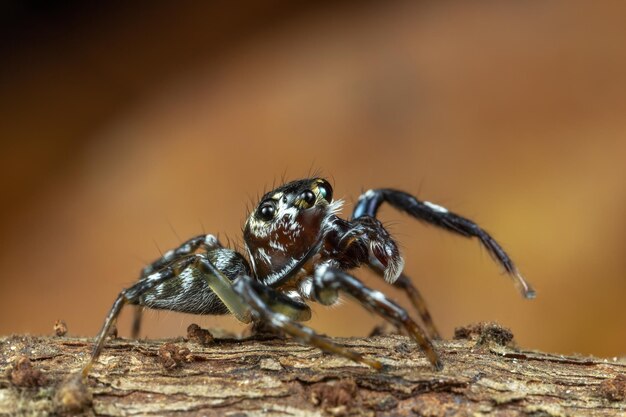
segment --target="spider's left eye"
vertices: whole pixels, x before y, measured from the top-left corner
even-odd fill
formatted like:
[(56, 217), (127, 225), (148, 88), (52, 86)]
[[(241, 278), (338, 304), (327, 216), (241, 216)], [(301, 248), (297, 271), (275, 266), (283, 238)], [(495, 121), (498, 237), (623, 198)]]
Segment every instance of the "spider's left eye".
[(265, 221), (269, 221), (274, 218), (275, 212), (275, 208), (274, 204), (270, 202), (265, 202), (267, 203), (262, 204), (257, 211), (257, 217), (262, 220)]
[(316, 197), (314, 193), (310, 190), (305, 190), (300, 196), (300, 200), (303, 204), (302, 203), (303, 208), (308, 208), (312, 206), (316, 201)]

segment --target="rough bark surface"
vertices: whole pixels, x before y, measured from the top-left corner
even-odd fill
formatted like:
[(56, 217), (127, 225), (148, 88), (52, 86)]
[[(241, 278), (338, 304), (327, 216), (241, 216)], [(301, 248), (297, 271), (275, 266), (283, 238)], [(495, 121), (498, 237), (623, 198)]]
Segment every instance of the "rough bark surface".
[[(415, 344), (405, 337), (396, 335), (336, 340), (343, 345), (381, 360), (387, 367), (382, 373), (287, 339), (217, 339), (206, 346), (182, 339), (137, 341), (118, 339), (109, 341), (87, 384), (94, 401), (78, 414), (122, 416), (126, 415), (283, 416), (359, 415), (476, 416), (626, 416), (626, 360), (555, 355), (517, 349), (511, 346), (509, 338), (496, 327), (487, 328), (479, 326), (467, 328), (457, 333), (459, 339), (435, 343), (446, 366), (442, 372), (434, 371)], [(6, 370), (0, 377), (0, 415), (46, 415), (50, 413), (67, 414), (60, 411), (58, 390), (65, 378), (79, 370), (89, 356), (92, 340), (83, 338), (16, 336), (0, 338), (0, 366)]]

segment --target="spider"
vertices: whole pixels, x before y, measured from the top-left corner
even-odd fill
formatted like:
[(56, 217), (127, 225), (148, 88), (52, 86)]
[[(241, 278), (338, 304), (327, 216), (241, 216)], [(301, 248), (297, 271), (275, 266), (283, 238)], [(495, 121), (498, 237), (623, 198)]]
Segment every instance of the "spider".
[[(135, 338), (139, 332), (142, 307), (205, 315), (233, 314), (240, 322), (262, 325), (286, 334), (301, 342), (370, 366), (375, 369), (383, 368), (380, 362), (336, 344), (300, 323), (311, 318), (311, 311), (307, 303), (313, 301), (330, 306), (338, 301), (340, 292), (346, 293), (362, 305), (408, 333), (418, 344), (434, 368), (442, 370), (443, 364), (431, 341), (440, 337), (422, 297), (403, 270), (404, 263), (396, 243), (376, 217), (379, 207), (385, 202), (417, 219), (466, 237), (476, 237), (512, 278), (524, 297), (533, 298), (535, 294), (501, 246), (485, 231), (473, 222), (431, 202), (421, 201), (406, 192), (390, 189), (369, 190), (360, 196), (349, 221), (338, 217), (343, 201), (333, 199), (333, 190), (329, 182), (320, 177), (289, 182), (265, 194), (246, 220), (243, 233), (246, 256), (222, 245), (213, 234), (201, 235), (188, 240), (144, 268), (138, 281), (118, 295), (96, 339), (91, 358), (83, 369), (83, 376), (87, 375), (102, 351), (106, 337), (124, 305), (129, 304), (137, 306), (132, 333)], [(369, 288), (348, 271), (362, 265), (368, 266), (387, 282), (405, 291), (427, 330), (422, 329), (405, 310), (382, 293)]]

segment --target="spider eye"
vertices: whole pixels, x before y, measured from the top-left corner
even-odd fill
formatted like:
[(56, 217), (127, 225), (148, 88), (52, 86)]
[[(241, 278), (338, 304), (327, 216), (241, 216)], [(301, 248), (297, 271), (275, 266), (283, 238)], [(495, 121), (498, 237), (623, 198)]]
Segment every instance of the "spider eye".
[(304, 202), (302, 203), (303, 208), (308, 208), (312, 206), (316, 201), (316, 197), (314, 193), (310, 190), (305, 190), (300, 196), (300, 201)]
[(332, 188), (328, 182), (324, 181), (317, 185), (320, 194), (329, 204), (332, 200), (333, 192)]
[(267, 221), (272, 220), (275, 214), (275, 207), (273, 203), (267, 202), (263, 204), (262, 204), (257, 211), (257, 217), (263, 221)]

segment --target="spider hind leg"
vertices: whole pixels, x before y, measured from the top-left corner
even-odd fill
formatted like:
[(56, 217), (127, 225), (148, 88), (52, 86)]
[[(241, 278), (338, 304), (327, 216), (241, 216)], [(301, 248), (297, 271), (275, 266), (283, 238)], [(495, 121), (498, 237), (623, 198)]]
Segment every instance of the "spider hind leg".
[(83, 377), (86, 377), (93, 365), (100, 355), (107, 337), (111, 328), (115, 323), (124, 305), (131, 303), (136, 303), (139, 297), (160, 284), (180, 275), (181, 272), (191, 265), (194, 260), (193, 258), (186, 258), (174, 263), (158, 272), (150, 275), (142, 279), (127, 289), (121, 291), (113, 304), (97, 337), (89, 360), (82, 370)]
[(142, 269), (140, 276), (140, 278), (144, 278), (149, 275), (163, 268), (172, 262), (192, 254), (201, 248), (208, 252), (214, 249), (224, 248), (215, 236), (211, 234), (207, 234), (194, 237), (182, 243), (177, 247), (164, 253), (161, 257), (157, 259)]

